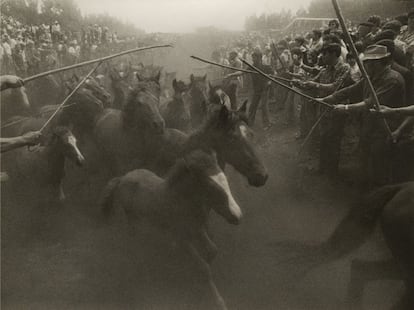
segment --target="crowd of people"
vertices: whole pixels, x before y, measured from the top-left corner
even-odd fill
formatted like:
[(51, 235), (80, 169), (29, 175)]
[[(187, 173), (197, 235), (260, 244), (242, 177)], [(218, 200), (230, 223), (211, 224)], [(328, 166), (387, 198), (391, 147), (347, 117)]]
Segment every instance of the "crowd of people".
[[(298, 124), (297, 140), (303, 139), (317, 150), (316, 154), (319, 158), (319, 166), (315, 171), (337, 179), (342, 150), (341, 146), (346, 126), (353, 126), (358, 137), (361, 156), (359, 166), (363, 172), (363, 182), (369, 187), (395, 182), (405, 181), (411, 178), (414, 164), (413, 130), (414, 118), (404, 115), (407, 109), (409, 114), (413, 105), (414, 43), (414, 9), (407, 14), (393, 18), (383, 19), (378, 16), (370, 16), (366, 21), (352, 27), (349, 31), (358, 55), (352, 53), (338, 22), (335, 18), (325, 27), (312, 30), (297, 36), (286, 36), (277, 40), (269, 36), (246, 36), (237, 40), (229, 48), (221, 47), (213, 52), (212, 59), (219, 64), (240, 68), (249, 69), (238, 59), (243, 58), (265, 73), (284, 79), (284, 84), (312, 97), (321, 99), (326, 105), (315, 102), (280, 86), (271, 83), (261, 76), (212, 66), (209, 75), (211, 80), (217, 80), (238, 85), (238, 94), (246, 89), (251, 101), (249, 116), (250, 124), (254, 126), (256, 111), (261, 106), (263, 127), (267, 131), (272, 125), (269, 105), (274, 104), (274, 110), (282, 115), (286, 125)], [(372, 83), (381, 106), (380, 116), (376, 112), (376, 98), (371, 94), (368, 82), (364, 79), (355, 57), (361, 60)]]
[(35, 25), (23, 24), (11, 16), (0, 15), (1, 31), (0, 58), (1, 69), (3, 74), (13, 74), (23, 77), (33, 75), (37, 73), (52, 69), (103, 56), (118, 50), (120, 43), (130, 42), (134, 41), (134, 37), (129, 37), (120, 39), (116, 31), (111, 31), (107, 26), (95, 24), (91, 24), (74, 32), (67, 29), (57, 21)]

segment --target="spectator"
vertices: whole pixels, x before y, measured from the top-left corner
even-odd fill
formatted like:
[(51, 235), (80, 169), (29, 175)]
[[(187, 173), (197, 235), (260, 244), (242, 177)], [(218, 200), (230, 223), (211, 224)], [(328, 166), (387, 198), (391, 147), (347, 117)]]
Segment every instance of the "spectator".
[[(364, 173), (365, 178), (369, 186), (385, 184), (389, 182), (391, 177), (390, 173), (395, 163), (391, 160), (390, 151), (390, 143), (383, 122), (379, 119), (369, 114), (369, 110), (374, 104), (365, 80), (361, 81), (351, 86), (339, 91), (323, 100), (330, 103), (340, 103), (351, 98), (353, 104), (339, 104), (335, 106), (335, 112), (342, 112), (348, 111), (352, 113), (360, 110), (363, 114), (360, 143), (362, 152), (361, 168)], [(391, 55), (385, 46), (374, 45), (368, 47), (364, 55), (364, 64), (370, 77), (374, 87), (377, 91), (378, 98), (381, 104), (390, 107), (400, 107), (405, 105), (405, 84), (401, 75), (390, 68)], [(392, 131), (396, 130), (402, 122), (401, 118), (388, 118), (388, 123)]]

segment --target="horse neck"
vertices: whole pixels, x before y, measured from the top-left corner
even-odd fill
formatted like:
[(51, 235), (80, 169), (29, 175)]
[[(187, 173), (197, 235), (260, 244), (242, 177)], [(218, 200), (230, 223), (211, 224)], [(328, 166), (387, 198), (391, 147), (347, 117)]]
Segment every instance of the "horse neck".
[(174, 167), (170, 171), (164, 181), (162, 188), (165, 199), (166, 206), (182, 209), (181, 210), (185, 209), (189, 210), (184, 214), (191, 214), (193, 218), (197, 219), (202, 223), (206, 223), (208, 216), (208, 209), (200, 203), (200, 197), (197, 193), (200, 191), (195, 188), (194, 182), (190, 176), (182, 161), (178, 161)]
[(194, 99), (200, 99), (198, 100), (202, 101), (206, 98), (203, 97), (205, 97), (203, 93), (199, 88), (192, 86), (190, 89), (190, 94), (193, 100)]
[(122, 106), (125, 100), (125, 94), (121, 85), (120, 82), (118, 82), (112, 81), (111, 86), (113, 90), (114, 94), (114, 102), (115, 106)]

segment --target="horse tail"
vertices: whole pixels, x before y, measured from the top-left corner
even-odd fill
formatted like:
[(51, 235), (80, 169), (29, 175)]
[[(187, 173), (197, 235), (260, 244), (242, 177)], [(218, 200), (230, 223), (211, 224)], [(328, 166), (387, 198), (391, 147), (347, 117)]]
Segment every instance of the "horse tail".
[(364, 243), (374, 230), (377, 222), (381, 215), (384, 208), (389, 201), (400, 191), (404, 184), (397, 184), (382, 187), (373, 191), (366, 196), (364, 198), (361, 203), (355, 205), (348, 213), (345, 218), (341, 221), (332, 234), (323, 245), (323, 249), (328, 259), (333, 260), (338, 259), (350, 253)]
[(116, 178), (111, 179), (105, 188), (102, 195), (101, 202), (102, 209), (102, 213), (107, 220), (113, 213), (113, 201), (115, 189), (117, 188), (120, 182), (120, 177), (116, 177)]

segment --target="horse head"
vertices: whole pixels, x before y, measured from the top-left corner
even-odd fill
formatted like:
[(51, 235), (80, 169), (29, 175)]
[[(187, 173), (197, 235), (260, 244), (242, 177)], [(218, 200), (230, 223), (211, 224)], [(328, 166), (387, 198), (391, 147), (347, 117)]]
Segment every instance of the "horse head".
[(136, 87), (129, 92), (126, 104), (123, 110), (124, 123), (127, 128), (137, 128), (158, 134), (162, 134), (164, 132), (165, 124), (164, 120), (160, 113), (157, 105), (154, 101), (153, 95), (143, 86)]
[(229, 110), (231, 109), (231, 105), (230, 98), (227, 94), (223, 89), (223, 87), (219, 86), (213, 86), (209, 83), (209, 102), (214, 105), (222, 105), (226, 106)]
[(199, 149), (191, 152), (184, 156), (182, 160), (182, 168), (184, 171), (182, 178), (177, 178), (175, 182), (185, 182), (186, 195), (191, 195), (194, 199), (194, 203), (192, 203), (192, 208), (201, 205), (205, 206), (208, 211), (212, 207), (215, 212), (225, 218), (230, 224), (239, 224), (242, 216), (242, 212), (239, 206), (233, 197), (226, 177), (218, 163), (215, 152), (208, 150), (203, 150)]
[(190, 91), (193, 102), (197, 102), (199, 104), (203, 105), (207, 105), (208, 100), (207, 93), (207, 75), (201, 76), (194, 76), (192, 73), (190, 76)]
[(188, 91), (189, 88), (188, 85), (183, 82), (184, 81), (174, 79), (172, 82), (172, 84), (174, 91), (175, 95), (180, 95), (180, 96), (184, 93)]
[(105, 107), (109, 106), (111, 102), (111, 94), (103, 87), (98, 82), (95, 78), (91, 77), (90, 77), (85, 81), (84, 88), (85, 88), (91, 91), (93, 95), (101, 101)]
[(83, 165), (85, 159), (79, 149), (77, 145), (77, 140), (76, 138), (68, 127), (60, 126), (54, 128), (52, 132), (49, 144), (56, 147), (63, 156), (71, 161), (75, 163), (79, 166)]
[(137, 72), (135, 73), (137, 83), (137, 87), (145, 90), (151, 98), (151, 99), (154, 103), (158, 105), (159, 103), (161, 92), (160, 81), (161, 71), (158, 71), (158, 73), (149, 75), (150, 76)]
[(245, 101), (239, 110), (235, 111), (229, 110), (226, 105), (216, 106), (210, 113), (206, 122), (200, 131), (201, 135), (205, 135), (205, 140), (210, 142), (218, 153), (219, 160), (228, 163), (244, 176), (246, 176), (250, 185), (258, 187), (262, 186), (266, 183), (268, 176), (267, 172), (253, 145), (254, 132), (249, 127), (245, 111), (247, 102)]

